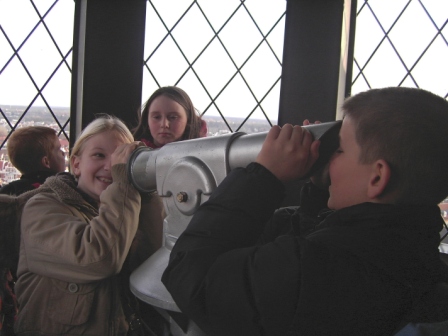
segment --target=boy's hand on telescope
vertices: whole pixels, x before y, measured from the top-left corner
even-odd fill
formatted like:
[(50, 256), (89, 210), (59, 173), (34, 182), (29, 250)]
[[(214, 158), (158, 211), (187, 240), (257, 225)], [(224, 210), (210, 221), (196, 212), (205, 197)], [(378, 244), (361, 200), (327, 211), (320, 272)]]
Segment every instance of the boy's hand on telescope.
[[(329, 188), (330, 183), (329, 174), (328, 169), (329, 171), (329, 165), (328, 163), (323, 167), (321, 168), (313, 174), (310, 179), (313, 184), (319, 188), (324, 190)], [(303, 126), (305, 126), (313, 124), (307, 119), (306, 118), (303, 122)], [(318, 121), (315, 121), (314, 124), (319, 124), (322, 122)]]
[(256, 162), (262, 165), (274, 174), (280, 180), (284, 182), (296, 179), (304, 176), (309, 170), (317, 159), (319, 154), (318, 150), (320, 143), (319, 141), (313, 141), (312, 135), (308, 131), (297, 125), (286, 124), (282, 128), (278, 126), (273, 126), (269, 132), (264, 142), (261, 150), (256, 159)]
[(305, 126), (313, 124), (320, 124), (321, 122), (316, 120), (314, 123), (312, 123), (307, 119), (306, 118), (303, 122), (303, 126)]

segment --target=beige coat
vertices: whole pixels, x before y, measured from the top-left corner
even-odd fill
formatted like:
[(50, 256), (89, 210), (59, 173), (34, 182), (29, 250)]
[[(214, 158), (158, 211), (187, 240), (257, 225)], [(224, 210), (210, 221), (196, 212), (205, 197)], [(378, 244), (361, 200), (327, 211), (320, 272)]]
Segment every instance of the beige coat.
[[(99, 210), (94, 204), (87, 202), (73, 185), (73, 179), (66, 173), (47, 179), (45, 185), (50, 187), (54, 192), (43, 192), (31, 198), (25, 206), (22, 216), (20, 254), (16, 292), (20, 307), (19, 316), (15, 329), (18, 334), (35, 335), (125, 335), (128, 327), (121, 305), (119, 279), (117, 275), (121, 270), (132, 244), (138, 228), (141, 199), (139, 192), (129, 183), (124, 163), (112, 167), (113, 183), (101, 194)], [(152, 219), (144, 221), (144, 225), (154, 229), (144, 229), (143, 232), (162, 232), (162, 206), (158, 196), (144, 198), (154, 211), (144, 211), (151, 214)], [(140, 254), (135, 248), (137, 256), (147, 255), (159, 246), (154, 246)]]

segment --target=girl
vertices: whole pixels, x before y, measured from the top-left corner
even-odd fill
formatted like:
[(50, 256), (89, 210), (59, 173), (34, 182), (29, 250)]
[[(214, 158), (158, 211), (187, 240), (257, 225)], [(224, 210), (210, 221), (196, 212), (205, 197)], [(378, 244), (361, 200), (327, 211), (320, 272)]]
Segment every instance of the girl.
[[(62, 335), (127, 335), (128, 325), (122, 304), (124, 296), (119, 274), (131, 247), (139, 225), (139, 214), (143, 196), (128, 182), (126, 164), (131, 153), (138, 145), (123, 122), (113, 116), (105, 116), (95, 120), (84, 129), (73, 148), (70, 163), (72, 173), (61, 173), (46, 180), (40, 193), (30, 199), (25, 206), (22, 214), (20, 255), (16, 291), (20, 309), (15, 329), (18, 334)], [(162, 207), (154, 211), (152, 216), (162, 222)]]
[[(200, 118), (190, 98), (187, 93), (178, 87), (174, 86), (166, 86), (158, 89), (150, 96), (143, 106), (142, 112), (138, 114), (139, 120), (139, 124), (133, 131), (134, 138), (144, 143), (151, 148), (159, 148), (169, 143), (177, 141), (193, 139), (207, 136), (207, 125), (205, 121)], [(142, 324), (154, 330), (154, 334), (160, 335), (165, 334), (169, 327), (167, 320), (163, 317), (150, 305), (137, 299), (138, 308), (140, 312)], [(152, 230), (147, 230), (146, 236), (151, 240), (150, 246), (157, 247), (162, 246), (163, 234), (163, 226), (152, 226)], [(142, 208), (142, 213), (150, 212), (146, 207)], [(153, 248), (150, 253), (156, 252)], [(139, 260), (140, 263), (145, 260)], [(159, 197), (153, 197), (159, 199)]]
[(207, 136), (207, 124), (198, 115), (190, 98), (185, 91), (175, 86), (167, 86), (160, 88), (153, 93), (143, 106), (141, 114), (139, 112), (139, 124), (134, 130), (134, 135), (135, 139), (142, 141), (149, 147), (154, 148), (159, 148), (168, 143), (181, 140), (186, 140)]

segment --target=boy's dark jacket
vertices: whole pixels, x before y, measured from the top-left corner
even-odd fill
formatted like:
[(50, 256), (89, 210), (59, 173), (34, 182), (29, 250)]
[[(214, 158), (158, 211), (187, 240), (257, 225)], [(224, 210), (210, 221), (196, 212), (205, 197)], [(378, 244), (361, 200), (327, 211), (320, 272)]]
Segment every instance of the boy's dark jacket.
[[(393, 335), (407, 317), (423, 323), (431, 319), (421, 307), (422, 298), (442, 280), (438, 249), (439, 235), (443, 222), (438, 207), (400, 206), (366, 203), (339, 210), (330, 214), (315, 229), (312, 218), (315, 214), (304, 206), (291, 214), (291, 209), (278, 211), (266, 227), (262, 223), (267, 223), (283, 197), (283, 186), (273, 175), (257, 163), (232, 171), (204, 205), (197, 212), (173, 248), (169, 265), (162, 278), (180, 309), (199, 325), (207, 335)], [(261, 238), (265, 244), (258, 244)]]
[(28, 191), (33, 190), (43, 184), (48, 177), (55, 175), (55, 172), (45, 171), (40, 171), (27, 174), (23, 174), (19, 180), (16, 180), (9, 183), (0, 188), (0, 194), (15, 195), (19, 195), (23, 193)]

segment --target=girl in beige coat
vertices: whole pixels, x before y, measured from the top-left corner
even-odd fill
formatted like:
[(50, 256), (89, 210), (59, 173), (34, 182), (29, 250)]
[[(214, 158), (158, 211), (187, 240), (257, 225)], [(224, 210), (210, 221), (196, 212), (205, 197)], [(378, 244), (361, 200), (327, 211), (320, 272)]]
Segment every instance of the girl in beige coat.
[[(124, 287), (120, 284), (120, 273), (139, 229), (139, 217), (142, 201), (152, 203), (153, 211), (148, 211), (153, 218), (141, 222), (147, 225), (162, 225), (163, 208), (157, 197), (143, 196), (128, 182), (126, 164), (131, 153), (138, 145), (125, 125), (115, 117), (106, 116), (95, 120), (84, 129), (74, 146), (70, 160), (72, 174), (62, 173), (47, 179), (45, 191), (31, 198), (25, 206), (22, 214), (20, 255), (16, 288), (20, 309), (15, 329), (18, 334), (31, 335), (126, 335), (128, 327), (122, 304)], [(157, 247), (142, 252), (139, 248), (132, 249), (139, 258)]]

